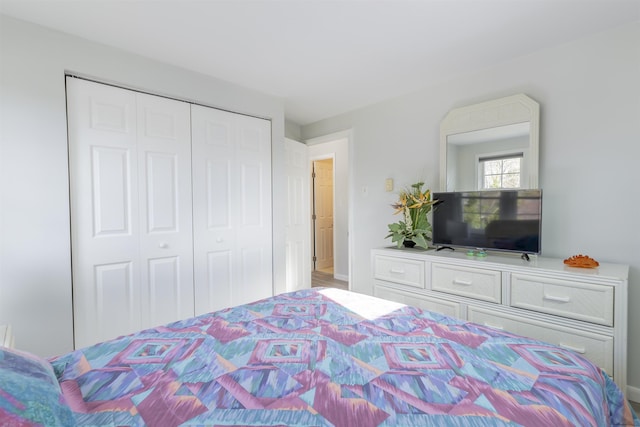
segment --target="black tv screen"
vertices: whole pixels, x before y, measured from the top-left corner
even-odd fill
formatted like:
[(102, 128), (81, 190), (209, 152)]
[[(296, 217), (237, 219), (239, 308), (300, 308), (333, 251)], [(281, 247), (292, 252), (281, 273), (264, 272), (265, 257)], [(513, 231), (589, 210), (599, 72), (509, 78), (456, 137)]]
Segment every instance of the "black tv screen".
[(539, 254), (541, 250), (540, 236), (541, 232), (542, 192), (538, 189), (529, 189), (525, 190), (506, 190), (433, 193), (433, 199), (439, 201), (433, 212), (433, 244), (437, 247), (461, 247), (488, 250), (509, 251), (527, 254)]

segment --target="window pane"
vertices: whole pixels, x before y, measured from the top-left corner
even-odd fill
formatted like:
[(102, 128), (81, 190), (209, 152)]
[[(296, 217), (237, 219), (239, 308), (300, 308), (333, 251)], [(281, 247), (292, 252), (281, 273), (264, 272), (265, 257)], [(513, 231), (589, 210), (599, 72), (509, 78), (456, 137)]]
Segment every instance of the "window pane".
[(499, 174), (502, 172), (502, 161), (500, 160), (495, 160), (493, 161), (486, 161), (484, 164), (484, 174), (486, 175)]
[(520, 188), (521, 180), (521, 157), (512, 157), (506, 154), (505, 158), (499, 159), (494, 158), (491, 160), (481, 161), (479, 165), (482, 171), (481, 180), (482, 185), (481, 188), (486, 189), (513, 188)]
[(514, 158), (512, 159), (507, 159), (503, 161), (503, 172), (506, 173), (518, 173), (519, 175), (520, 169), (520, 158)]
[(502, 183), (502, 187), (505, 188), (516, 188), (520, 187), (520, 175), (519, 173), (517, 174), (504, 174), (503, 176)]
[(490, 175), (484, 177), (484, 187), (482, 188), (501, 188), (501, 183), (500, 176), (498, 175)]

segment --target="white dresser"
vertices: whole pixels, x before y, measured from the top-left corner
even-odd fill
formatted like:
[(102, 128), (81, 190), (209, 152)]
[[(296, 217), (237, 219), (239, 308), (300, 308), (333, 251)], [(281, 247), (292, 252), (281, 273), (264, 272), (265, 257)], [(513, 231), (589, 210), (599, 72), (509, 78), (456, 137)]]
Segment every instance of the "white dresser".
[(410, 305), (552, 343), (581, 354), (611, 375), (622, 390), (626, 393), (627, 347), (627, 327), (628, 265), (601, 263), (596, 269), (585, 269), (565, 266), (562, 259), (534, 257), (527, 261), (515, 256), (490, 254), (485, 257), (468, 256), (463, 250), (437, 252), (433, 250), (401, 249), (395, 248), (372, 249), (372, 268), (374, 280), (374, 296)]

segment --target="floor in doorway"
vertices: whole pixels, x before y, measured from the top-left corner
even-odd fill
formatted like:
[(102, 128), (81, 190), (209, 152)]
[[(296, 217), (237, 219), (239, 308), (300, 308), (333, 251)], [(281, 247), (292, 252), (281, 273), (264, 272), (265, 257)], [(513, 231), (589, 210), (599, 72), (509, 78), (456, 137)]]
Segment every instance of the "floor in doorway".
[(311, 280), (312, 284), (312, 287), (326, 287), (337, 288), (341, 289), (348, 290), (348, 282), (340, 280), (334, 278), (333, 273), (331, 273), (317, 270), (312, 272), (312, 276)]

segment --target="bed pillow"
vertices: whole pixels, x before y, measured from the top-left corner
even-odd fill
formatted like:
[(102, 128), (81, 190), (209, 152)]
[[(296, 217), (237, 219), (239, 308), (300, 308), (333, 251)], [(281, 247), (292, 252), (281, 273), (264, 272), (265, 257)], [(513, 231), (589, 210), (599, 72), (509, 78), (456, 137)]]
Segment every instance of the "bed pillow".
[(0, 425), (21, 425), (70, 426), (75, 425), (73, 413), (65, 401), (51, 365), (47, 361), (32, 354), (11, 349), (0, 346)]

